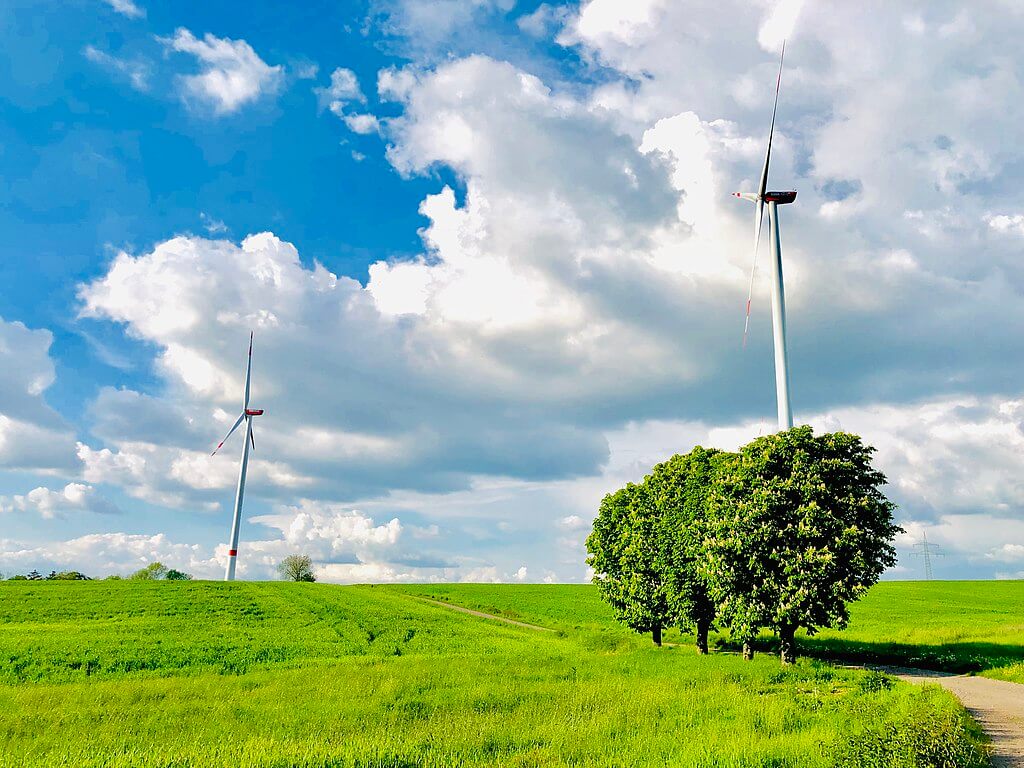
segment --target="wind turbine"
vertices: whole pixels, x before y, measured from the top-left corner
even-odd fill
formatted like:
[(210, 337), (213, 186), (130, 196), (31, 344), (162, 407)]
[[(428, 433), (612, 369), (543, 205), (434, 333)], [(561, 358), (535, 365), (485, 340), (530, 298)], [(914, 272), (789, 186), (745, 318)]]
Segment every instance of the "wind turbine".
[(250, 446), (254, 448), (253, 427), (252, 419), (257, 416), (263, 415), (264, 409), (249, 409), (252, 360), (252, 353), (253, 335), (251, 331), (245, 384), (243, 408), (241, 413), (225, 437), (216, 447), (211, 455), (215, 455), (244, 420), (246, 424), (246, 434), (240, 466), (231, 533), (231, 539), (228, 562), (225, 575), (225, 581), (234, 581), (235, 573), (241, 511), (242, 507)]
[(784, 41), (776, 87), (774, 104), (766, 154), (757, 192), (734, 193), (734, 196), (754, 202), (756, 206), (755, 217), (754, 257), (749, 283), (743, 341), (745, 347), (749, 327), (752, 293), (765, 203), (768, 207), (771, 257), (772, 289), (771, 294), (778, 420), (779, 431), (792, 428), (793, 422), (790, 404), (784, 285), (778, 213), (778, 206), (793, 203), (796, 197), (796, 191), (768, 191), (767, 187), (772, 143), (785, 51)]

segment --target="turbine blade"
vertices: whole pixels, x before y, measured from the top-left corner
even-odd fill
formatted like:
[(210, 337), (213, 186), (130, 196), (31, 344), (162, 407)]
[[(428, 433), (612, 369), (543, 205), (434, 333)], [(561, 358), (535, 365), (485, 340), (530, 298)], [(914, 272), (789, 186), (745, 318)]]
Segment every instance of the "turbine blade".
[(245, 412), (243, 411), (225, 436), (216, 447), (212, 453), (211, 456), (216, 454), (225, 443), (234, 431), (235, 431), (245, 418)]
[(252, 358), (253, 332), (251, 330), (250, 337), (250, 343), (248, 355), (247, 369), (246, 378), (243, 410), (248, 408), (250, 397), (251, 372)]
[(754, 247), (752, 265), (748, 287), (748, 295), (746, 303), (746, 311), (743, 335), (743, 348), (747, 347), (746, 346), (748, 335), (751, 310), (752, 294), (756, 270), (759, 243), (763, 220), (763, 214), (764, 204), (763, 200), (759, 198), (756, 202), (755, 221), (755, 230)]
[(251, 428), (249, 431), (249, 436), (251, 445), (253, 450), (255, 450), (255, 446), (253, 430)]
[(758, 191), (759, 197), (763, 197), (767, 189), (771, 150), (778, 103), (785, 52), (785, 40), (783, 43), (774, 101), (766, 154), (759, 186)]
[(754, 252), (749, 284), (743, 338), (743, 347), (745, 348), (748, 336), (753, 287), (756, 268), (759, 243), (763, 220), (764, 199), (767, 189), (771, 152), (784, 60), (786, 44), (784, 40), (782, 49), (773, 106), (773, 110), (765, 158), (759, 184), (756, 202)]

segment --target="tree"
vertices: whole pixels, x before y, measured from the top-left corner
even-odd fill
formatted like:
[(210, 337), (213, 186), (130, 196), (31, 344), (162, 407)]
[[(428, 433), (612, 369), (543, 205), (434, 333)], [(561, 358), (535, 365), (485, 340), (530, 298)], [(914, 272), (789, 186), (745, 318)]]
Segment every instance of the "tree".
[(278, 566), (278, 570), (282, 577), (286, 580), (298, 582), (315, 582), (316, 578), (313, 572), (313, 564), (311, 559), (308, 555), (292, 554), (285, 558)]
[(167, 571), (165, 576), (165, 580), (172, 581), (192, 580), (192, 575), (172, 568)]
[(901, 529), (892, 522), (894, 506), (881, 491), (886, 478), (870, 464), (874, 449), (864, 446), (858, 436), (840, 432), (817, 436), (806, 426), (759, 438), (743, 447), (737, 460), (727, 465), (709, 499), (705, 570), (711, 594), (719, 606), (720, 614), (746, 646), (763, 626), (778, 632), (782, 663), (791, 663), (795, 657), (794, 634), (801, 626), (811, 634), (821, 627), (843, 628), (849, 620), (848, 603), (862, 596), (896, 560), (892, 540)]
[(154, 562), (141, 569), (131, 574), (128, 578), (132, 580), (159, 580), (164, 578), (168, 572), (168, 568), (160, 562)]
[(715, 620), (715, 604), (709, 593), (706, 578), (699, 567), (704, 558), (703, 550), (707, 500), (715, 482), (719, 465), (730, 455), (696, 446), (689, 454), (674, 456), (666, 462), (656, 465), (644, 481), (660, 514), (659, 553), (669, 608), (681, 630), (694, 632), (698, 654), (708, 653), (708, 633)]
[(27, 580), (39, 580), (43, 579), (42, 575), (36, 570), (32, 570), (27, 576)]
[(595, 570), (594, 580), (603, 598), (613, 606), (616, 618), (638, 632), (651, 632), (654, 644), (661, 646), (663, 628), (672, 624), (668, 595), (659, 558), (661, 529), (658, 508), (654, 503), (648, 486), (629, 483), (626, 487), (604, 497), (586, 545), (590, 556), (586, 562)]
[(78, 571), (62, 571), (50, 577), (56, 580), (90, 580), (89, 577)]
[(25, 575), (21, 574), (16, 574), (11, 576), (8, 580), (26, 580), (29, 578)]

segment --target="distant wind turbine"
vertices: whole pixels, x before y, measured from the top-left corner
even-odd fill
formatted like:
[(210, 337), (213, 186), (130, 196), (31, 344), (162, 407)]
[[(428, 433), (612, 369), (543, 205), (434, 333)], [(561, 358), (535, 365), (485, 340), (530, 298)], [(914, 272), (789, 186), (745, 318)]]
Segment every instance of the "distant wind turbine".
[(240, 519), (243, 500), (250, 446), (254, 449), (253, 424), (251, 419), (264, 414), (264, 409), (249, 409), (252, 360), (253, 333), (251, 332), (242, 412), (224, 438), (217, 446), (211, 455), (215, 455), (244, 420), (246, 424), (246, 434), (241, 461), (234, 509), (228, 562), (225, 575), (225, 581), (233, 581), (235, 577), (235, 571), (239, 533)]
[(767, 149), (759, 186), (757, 192), (733, 193), (737, 197), (754, 202), (756, 206), (755, 219), (754, 258), (749, 282), (743, 340), (745, 347), (749, 328), (751, 303), (764, 208), (768, 203), (772, 275), (772, 307), (778, 419), (778, 430), (790, 429), (793, 425), (789, 389), (788, 359), (786, 341), (786, 320), (781, 245), (777, 206), (794, 202), (797, 193), (793, 191), (767, 191), (772, 142), (785, 52), (785, 41), (783, 43)]

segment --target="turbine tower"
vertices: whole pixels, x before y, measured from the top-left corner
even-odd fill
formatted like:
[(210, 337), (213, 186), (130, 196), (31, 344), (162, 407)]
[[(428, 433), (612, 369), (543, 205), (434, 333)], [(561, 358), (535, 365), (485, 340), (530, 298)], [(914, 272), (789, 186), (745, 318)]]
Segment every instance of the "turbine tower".
[(252, 353), (253, 335), (251, 331), (242, 411), (235, 422), (222, 441), (216, 447), (211, 455), (215, 455), (233, 433), (244, 420), (246, 424), (246, 434), (240, 466), (233, 517), (228, 562), (225, 575), (225, 581), (234, 581), (235, 574), (241, 511), (242, 507), (250, 446), (254, 449), (253, 426), (253, 418), (264, 414), (264, 409), (249, 409), (252, 360)]
[(767, 187), (772, 143), (786, 43), (783, 43), (767, 149), (759, 186), (757, 192), (737, 192), (735, 196), (755, 203), (754, 256), (749, 283), (743, 341), (745, 346), (749, 327), (751, 304), (759, 243), (766, 202), (768, 207), (769, 233), (771, 257), (772, 289), (771, 293), (778, 420), (778, 427), (780, 431), (792, 428), (793, 422), (790, 400), (786, 328), (785, 300), (778, 206), (793, 203), (796, 197), (796, 191), (768, 191)]

